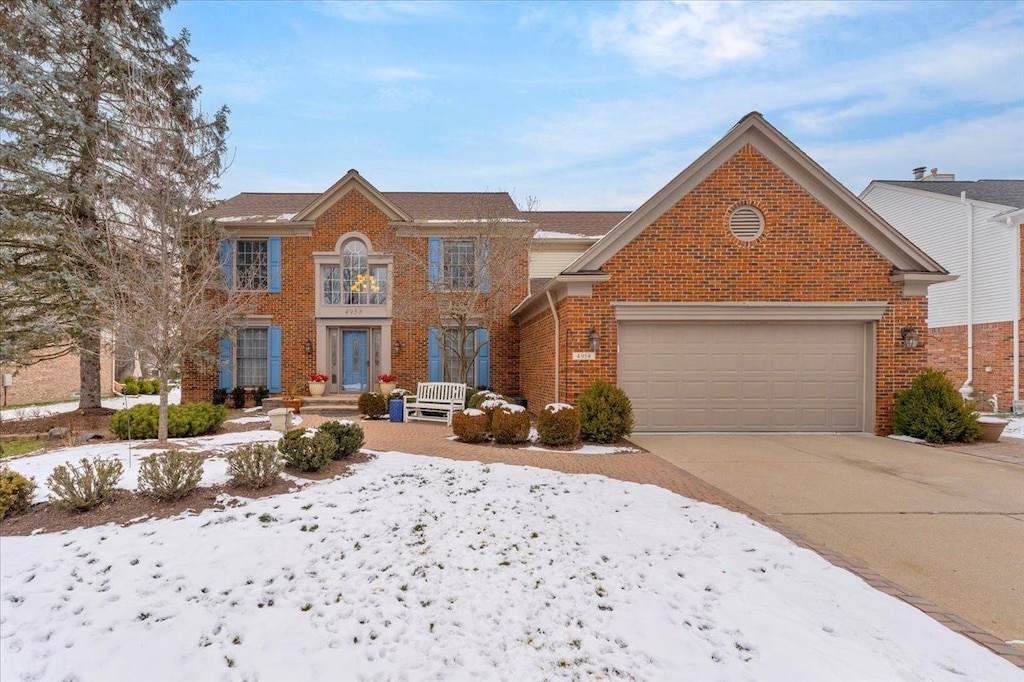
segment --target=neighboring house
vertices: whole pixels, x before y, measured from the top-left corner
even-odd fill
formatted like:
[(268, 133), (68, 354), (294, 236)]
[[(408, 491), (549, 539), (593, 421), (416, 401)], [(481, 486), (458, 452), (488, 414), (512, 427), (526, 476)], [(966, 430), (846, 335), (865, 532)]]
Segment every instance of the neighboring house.
[[(191, 371), (183, 378), (185, 398), (206, 399), (212, 387), (267, 382), (275, 393), (289, 377), (305, 377), (314, 370), (331, 375), (331, 391), (363, 391), (378, 371), (399, 374), (403, 387), (438, 377), (436, 358), (439, 350), (434, 331), (399, 321), (394, 310), (426, 292), (429, 284), (402, 266), (401, 255), (376, 250), (387, 230), (397, 231), (417, 253), (457, 258), (460, 222), (478, 217), (481, 200), (513, 220), (528, 220), (538, 229), (530, 253), (522, 253), (522, 285), (507, 290), (508, 322), (481, 331), (477, 341), (488, 349), (475, 380), (506, 394), (526, 396), (531, 411), (555, 400), (572, 402), (597, 378), (621, 385), (633, 402), (638, 430), (691, 431), (890, 431), (894, 395), (927, 366), (924, 347), (910, 348), (904, 340), (924, 329), (928, 286), (952, 277), (938, 264), (882, 220), (755, 112), (743, 118), (726, 136), (635, 212), (519, 212), (506, 194), (381, 193), (353, 170), (323, 194), (241, 194), (208, 212), (237, 235), (231, 259), (237, 269), (266, 256), (266, 292), (258, 314), (241, 327), (234, 343), (223, 341), (221, 374)], [(325, 300), (349, 257), (364, 271), (389, 284), (382, 295), (361, 302)]]
[(956, 385), (972, 392), (980, 409), (993, 409), (993, 395), (1001, 410), (1009, 411), (1015, 401), (1019, 411), (1024, 411), (1021, 401), (1020, 324), (1024, 302), (1024, 180), (996, 180), (956, 181), (952, 174), (939, 174), (933, 169), (929, 176), (919, 167), (914, 181), (875, 180), (860, 195), (878, 214), (958, 277), (955, 281), (938, 284), (929, 290), (928, 323), (928, 356), (930, 364), (947, 372)]
[[(36, 355), (39, 360), (33, 364), (0, 366), (0, 407), (77, 400), (80, 393), (80, 363), (79, 354), (73, 350), (65, 353), (66, 347), (53, 347), (40, 350)], [(106, 337), (101, 347), (100, 388), (102, 396), (113, 395), (114, 371), (114, 344)]]

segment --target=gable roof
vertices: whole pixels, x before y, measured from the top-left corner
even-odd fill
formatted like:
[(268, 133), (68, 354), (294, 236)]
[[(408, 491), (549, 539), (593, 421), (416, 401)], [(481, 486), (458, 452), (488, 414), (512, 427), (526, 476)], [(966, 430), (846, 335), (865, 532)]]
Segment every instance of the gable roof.
[(212, 218), (222, 222), (274, 222), (291, 220), (296, 214), (320, 195), (319, 193), (259, 193), (243, 192), (214, 206), (199, 215), (204, 218)]
[(881, 184), (934, 193), (959, 198), (964, 191), (968, 199), (1000, 205), (1012, 208), (1024, 207), (1024, 180), (1015, 180), (984, 179), (975, 181), (916, 181), (874, 180), (871, 184)]
[(608, 260), (684, 197), (723, 163), (734, 155), (746, 144), (750, 144), (820, 202), (871, 246), (891, 262), (897, 271), (942, 276), (948, 275), (946, 270), (885, 221), (770, 124), (757, 112), (751, 112), (742, 118), (726, 135), (622, 222), (563, 271), (566, 275), (598, 271)]
[(386, 197), (407, 212), (415, 222), (491, 220), (503, 218), (524, 219), (508, 192), (384, 192)]
[(592, 239), (602, 237), (631, 213), (627, 211), (533, 211), (529, 213), (530, 219), (539, 226), (535, 238), (544, 239)]

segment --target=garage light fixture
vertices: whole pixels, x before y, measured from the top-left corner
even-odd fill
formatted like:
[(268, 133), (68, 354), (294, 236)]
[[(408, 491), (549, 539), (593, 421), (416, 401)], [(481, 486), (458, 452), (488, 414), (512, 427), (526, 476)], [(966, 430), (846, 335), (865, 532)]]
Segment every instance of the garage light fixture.
[(901, 337), (903, 344), (906, 349), (914, 349), (918, 347), (920, 339), (920, 335), (914, 326), (906, 326), (901, 329)]
[(313, 354), (313, 348), (312, 341), (307, 338), (304, 345), (305, 354), (311, 358)]
[(393, 345), (393, 355), (398, 357), (401, 353), (402, 349), (402, 343), (400, 340), (396, 339)]
[(589, 332), (588, 335), (591, 350), (596, 353), (599, 348), (599, 335), (596, 329), (592, 327)]

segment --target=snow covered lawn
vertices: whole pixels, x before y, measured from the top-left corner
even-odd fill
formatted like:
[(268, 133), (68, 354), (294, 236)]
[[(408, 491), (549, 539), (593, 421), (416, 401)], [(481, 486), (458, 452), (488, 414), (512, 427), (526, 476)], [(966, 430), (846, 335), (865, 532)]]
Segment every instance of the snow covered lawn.
[[(127, 441), (107, 442), (61, 449), (38, 455), (32, 455), (6, 461), (12, 470), (35, 479), (37, 486), (33, 498), (33, 503), (48, 501), (49, 490), (44, 483), (56, 466), (69, 462), (77, 463), (83, 458), (93, 459), (102, 458), (122, 460), (124, 468), (124, 474), (117, 487), (136, 491), (138, 484), (137, 476), (140, 458), (166, 450), (153, 446), (157, 441), (133, 441), (131, 452)], [(197, 452), (227, 452), (245, 443), (256, 442), (267, 442), (276, 443), (280, 436), (278, 432), (267, 430), (228, 433), (212, 436), (181, 439), (172, 439), (172, 443), (182, 445), (182, 450)], [(201, 486), (217, 485), (228, 481), (227, 462), (223, 457), (208, 457), (204, 463), (204, 471)]]
[(296, 493), (240, 502), (238, 506), (123, 527), (103, 526), (49, 535), (0, 538), (0, 662), (5, 682), (22, 679), (129, 680), (448, 680), (631, 679), (644, 680), (1021, 680), (1014, 666), (744, 516), (680, 497), (658, 487), (529, 468), (442, 460), (399, 453), (383, 453), (349, 477), (311, 485)]
[[(46, 405), (18, 407), (0, 410), (0, 419), (7, 420), (33, 419), (61, 413), (72, 412), (78, 409), (79, 404), (76, 400)], [(130, 407), (145, 403), (159, 404), (159, 395), (138, 395), (136, 396), (127, 396), (127, 406)], [(126, 397), (114, 397), (102, 398), (102, 407), (113, 409), (125, 409), (126, 403)], [(172, 388), (168, 393), (168, 404), (179, 404), (181, 395), (180, 388)]]

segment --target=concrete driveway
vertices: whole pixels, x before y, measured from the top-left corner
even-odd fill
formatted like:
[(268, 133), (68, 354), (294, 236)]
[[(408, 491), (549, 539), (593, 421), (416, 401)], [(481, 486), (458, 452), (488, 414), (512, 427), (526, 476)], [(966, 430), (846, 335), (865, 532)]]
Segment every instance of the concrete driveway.
[(879, 574), (1005, 640), (1024, 642), (1024, 466), (979, 458), (956, 452), (866, 435), (685, 435), (633, 435), (632, 440), (652, 453), (719, 488), (842, 555), (861, 559)]

